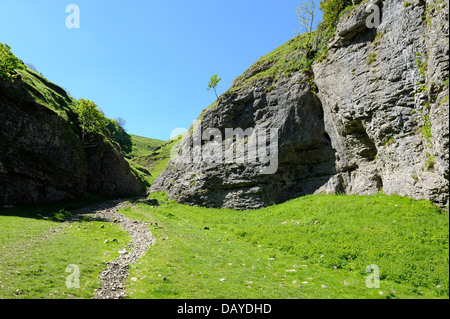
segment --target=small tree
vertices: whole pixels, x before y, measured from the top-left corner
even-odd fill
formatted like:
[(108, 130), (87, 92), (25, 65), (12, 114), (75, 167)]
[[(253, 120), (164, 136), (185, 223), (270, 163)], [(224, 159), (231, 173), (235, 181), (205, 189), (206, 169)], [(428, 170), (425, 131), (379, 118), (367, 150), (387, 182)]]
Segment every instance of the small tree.
[(216, 93), (216, 87), (221, 80), (221, 78), (219, 78), (217, 74), (210, 78), (210, 82), (209, 82), (207, 90), (215, 89), (214, 90), (215, 94), (218, 99), (217, 91)]
[[(304, 48), (307, 48), (311, 40), (314, 23), (316, 4), (315, 6), (314, 0), (308, 0), (310, 1), (305, 1), (301, 3), (299, 7), (297, 7), (297, 15), (300, 26), (303, 33), (307, 33), (307, 41)], [(297, 29), (297, 34), (300, 34)]]
[(17, 58), (11, 51), (11, 47), (6, 44), (0, 43), (0, 80), (5, 80), (11, 82), (13, 82), (15, 78), (15, 70), (21, 69), (25, 69), (25, 67), (22, 62), (22, 61)]

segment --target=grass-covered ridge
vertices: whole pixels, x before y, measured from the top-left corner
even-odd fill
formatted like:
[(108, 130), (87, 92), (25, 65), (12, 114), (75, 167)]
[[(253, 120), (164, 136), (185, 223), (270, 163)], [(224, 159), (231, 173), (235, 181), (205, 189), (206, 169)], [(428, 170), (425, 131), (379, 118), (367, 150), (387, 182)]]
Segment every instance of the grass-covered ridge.
[(143, 156), (147, 155), (163, 144), (165, 143), (165, 141), (157, 139), (155, 139), (129, 134), (131, 138), (132, 144), (132, 150), (131, 152), (126, 154), (127, 157), (132, 158)]
[(266, 55), (262, 57), (240, 76), (234, 80), (232, 90), (234, 90), (243, 86), (248, 86), (260, 80), (269, 79), (276, 82), (280, 76), (289, 77), (291, 72), (304, 69), (305, 71), (309, 69), (313, 61), (312, 59), (307, 59), (304, 54), (304, 45), (307, 40), (307, 36), (304, 34), (295, 37)]
[[(151, 228), (158, 241), (156, 246), (150, 248), (148, 253), (130, 269), (128, 292), (131, 298), (449, 298), (449, 257), (448, 235), (449, 223), (448, 214), (428, 202), (397, 196), (360, 196), (312, 195), (292, 200), (282, 204), (253, 211), (236, 211), (225, 209), (208, 209), (183, 205), (167, 200), (163, 194), (152, 194), (159, 202), (159, 206), (140, 205), (123, 211), (128, 217), (155, 223), (159, 226)], [(370, 289), (366, 287), (366, 266), (376, 264), (380, 270), (380, 289)]]
[[(170, 159), (171, 148), (181, 141), (182, 136), (180, 135), (166, 142), (161, 143), (150, 151), (148, 148), (140, 152), (141, 155), (129, 159), (129, 162), (132, 167), (140, 169), (141, 171), (145, 170), (149, 173), (144, 177), (150, 186), (167, 165)], [(155, 140), (150, 139), (150, 143)], [(133, 141), (135, 138), (133, 136)]]

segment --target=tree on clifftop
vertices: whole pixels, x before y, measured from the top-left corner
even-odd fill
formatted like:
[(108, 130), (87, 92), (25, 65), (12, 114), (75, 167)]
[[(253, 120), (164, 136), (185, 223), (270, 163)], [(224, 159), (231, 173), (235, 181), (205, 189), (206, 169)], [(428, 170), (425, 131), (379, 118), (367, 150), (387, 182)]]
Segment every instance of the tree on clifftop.
[[(311, 1), (305, 1), (301, 3), (299, 7), (297, 7), (297, 13), (298, 21), (301, 27), (302, 31), (308, 35), (306, 45), (305, 43), (305, 48), (307, 49), (311, 39), (314, 25), (315, 11), (316, 7), (314, 1), (309, 0)], [(298, 30), (296, 34), (299, 34)]]
[(209, 82), (207, 90), (208, 90), (214, 89), (217, 99), (218, 97), (216, 90), (216, 87), (221, 80), (221, 78), (219, 78), (217, 74), (210, 78), (210, 82)]

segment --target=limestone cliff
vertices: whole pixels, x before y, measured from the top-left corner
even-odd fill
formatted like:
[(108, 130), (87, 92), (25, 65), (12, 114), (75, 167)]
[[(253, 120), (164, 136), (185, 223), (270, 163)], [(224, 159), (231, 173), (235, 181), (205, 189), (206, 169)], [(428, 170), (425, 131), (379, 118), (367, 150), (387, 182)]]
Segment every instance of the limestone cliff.
[(81, 133), (73, 109), (74, 100), (61, 88), (48, 81), (37, 73), (25, 69), (14, 83), (0, 81), (0, 204), (55, 202), (67, 199), (77, 199), (89, 194), (95, 194), (109, 196), (138, 194), (141, 190), (139, 183), (132, 173), (128, 164), (123, 158), (117, 145), (101, 136), (96, 137), (96, 147), (85, 147), (80, 139)]
[[(423, 1), (377, 0), (364, 3), (342, 16), (328, 45), (328, 53), (313, 64), (311, 70), (285, 70), (279, 74), (272, 73), (275, 65), (286, 64), (296, 59), (295, 38), (259, 61), (234, 82), (233, 87), (201, 114), (202, 128), (216, 128), (225, 136), (225, 128), (278, 129), (278, 169), (275, 174), (260, 174), (261, 163), (220, 163), (171, 161), (152, 186), (151, 191), (167, 190), (172, 198), (185, 203), (215, 207), (249, 209), (278, 203), (304, 194), (321, 193), (373, 194), (381, 190), (388, 194), (399, 194), (421, 199), (428, 199), (442, 206), (448, 205), (449, 150), (448, 85), (448, 1)], [(366, 7), (374, 3), (381, 9), (381, 23), (375, 28), (368, 28), (365, 22), (368, 15)], [(181, 146), (194, 145), (190, 139), (185, 138)], [(202, 141), (202, 149), (208, 145), (208, 141)], [(226, 140), (221, 146), (226, 154)]]

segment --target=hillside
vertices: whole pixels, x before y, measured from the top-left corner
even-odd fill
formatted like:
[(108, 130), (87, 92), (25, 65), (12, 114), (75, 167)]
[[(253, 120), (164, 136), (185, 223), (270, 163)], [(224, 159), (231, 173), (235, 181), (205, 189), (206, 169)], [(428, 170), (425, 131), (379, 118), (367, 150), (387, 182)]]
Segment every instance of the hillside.
[(133, 136), (132, 134), (133, 148), (133, 152), (126, 155), (126, 157), (132, 168), (139, 171), (141, 176), (145, 181), (145, 186), (149, 188), (162, 171), (167, 165), (170, 158), (170, 154), (172, 147), (181, 141), (181, 136), (176, 137), (166, 142), (157, 140)]
[(127, 157), (132, 159), (138, 157), (142, 156), (147, 155), (153, 151), (158, 147), (162, 145), (165, 141), (145, 137), (137, 136), (138, 135), (129, 134), (131, 138), (132, 145), (132, 149), (131, 152), (125, 154)]
[(108, 136), (107, 132), (90, 134), (85, 140), (75, 107), (77, 102), (61, 88), (30, 69), (17, 70), (15, 81), (0, 80), (0, 202), (5, 204), (55, 202), (64, 200), (88, 197), (92, 195), (109, 196), (117, 196), (136, 195), (143, 191), (138, 181), (132, 173), (128, 164), (121, 154), (119, 145)]

